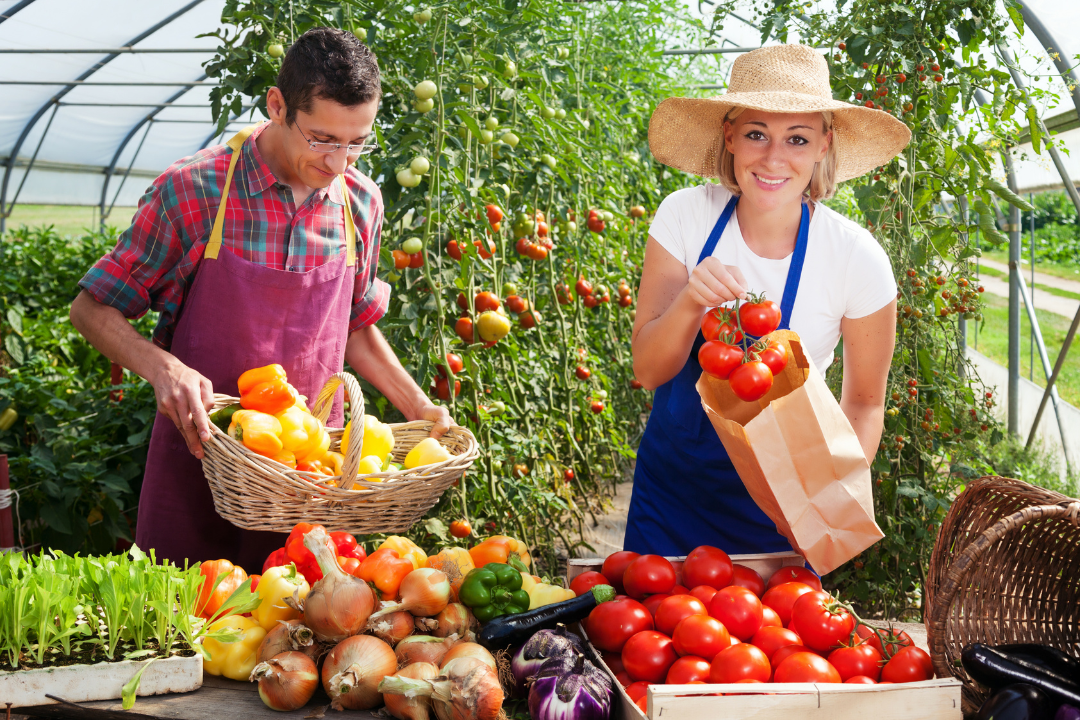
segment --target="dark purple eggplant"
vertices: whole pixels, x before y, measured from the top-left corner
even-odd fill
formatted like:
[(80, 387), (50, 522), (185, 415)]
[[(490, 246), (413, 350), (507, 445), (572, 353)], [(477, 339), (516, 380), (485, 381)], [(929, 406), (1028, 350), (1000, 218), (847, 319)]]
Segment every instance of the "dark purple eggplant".
[(980, 708), (976, 716), (976, 720), (1051, 720), (1053, 708), (1045, 693), (1035, 686), (1023, 682), (1004, 687), (993, 694)]
[(1054, 701), (1055, 706), (1062, 703), (1076, 705), (1080, 704), (1080, 687), (1069, 679), (1019, 658), (1010, 656), (981, 643), (975, 643), (965, 647), (961, 654), (961, 660), (964, 668), (972, 678), (981, 684), (995, 690), (1017, 683), (1027, 683), (1038, 688)]
[(1010, 644), (994, 646), (994, 649), (1005, 654), (1010, 657), (1023, 659), (1069, 679), (1080, 686), (1080, 659), (1067, 654), (1055, 648), (1039, 644), (1027, 643), (1025, 644)]

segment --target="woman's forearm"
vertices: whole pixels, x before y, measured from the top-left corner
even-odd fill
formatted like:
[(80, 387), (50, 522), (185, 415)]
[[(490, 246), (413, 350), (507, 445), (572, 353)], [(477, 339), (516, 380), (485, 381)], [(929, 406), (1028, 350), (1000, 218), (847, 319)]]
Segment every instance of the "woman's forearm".
[(884, 423), (884, 406), (877, 404), (862, 404), (842, 399), (840, 405), (852, 426), (863, 450), (868, 462), (872, 465), (878, 450)]
[(641, 326), (635, 333), (632, 340), (635, 376), (647, 389), (652, 390), (675, 377), (686, 363), (706, 308), (694, 302), (690, 297), (686, 286), (678, 293), (663, 314)]

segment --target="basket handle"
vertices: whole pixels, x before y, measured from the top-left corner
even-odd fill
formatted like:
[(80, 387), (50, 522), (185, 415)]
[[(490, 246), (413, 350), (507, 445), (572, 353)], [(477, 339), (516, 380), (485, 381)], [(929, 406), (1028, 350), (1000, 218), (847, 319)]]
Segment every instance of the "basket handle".
[(927, 622), (928, 638), (933, 663), (939, 678), (954, 675), (945, 658), (945, 647), (944, 630), (951, 605), (969, 568), (978, 564), (990, 547), (1024, 525), (1036, 520), (1047, 520), (1064, 517), (1080, 527), (1080, 501), (1069, 501), (1058, 505), (1045, 505), (1028, 507), (999, 520), (968, 545), (950, 566), (938, 591)]
[[(344, 384), (346, 396), (350, 403), (351, 419), (345, 428), (351, 428), (349, 447), (344, 459), (341, 477), (344, 481), (338, 486), (346, 490), (350, 490), (357, 475), (363, 441), (365, 404), (363, 394), (355, 377), (345, 372), (332, 374), (320, 391), (312, 410), (312, 414), (323, 423), (327, 421), (337, 389)], [(358, 423), (354, 422), (357, 417), (362, 420)]]

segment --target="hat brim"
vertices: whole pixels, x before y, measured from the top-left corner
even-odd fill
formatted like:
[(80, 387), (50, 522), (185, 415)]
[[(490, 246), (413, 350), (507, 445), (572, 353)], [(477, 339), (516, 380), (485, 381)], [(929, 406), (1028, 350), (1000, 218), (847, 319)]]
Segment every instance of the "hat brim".
[(718, 178), (720, 152), (724, 143), (723, 120), (732, 108), (739, 107), (777, 113), (803, 113), (829, 111), (833, 112), (833, 140), (837, 155), (836, 182), (860, 176), (890, 161), (907, 146), (911, 138), (911, 131), (903, 122), (886, 112), (812, 95), (787, 92), (746, 92), (727, 94), (705, 99), (674, 97), (666, 99), (653, 112), (649, 126), (649, 148), (659, 163), (703, 177)]

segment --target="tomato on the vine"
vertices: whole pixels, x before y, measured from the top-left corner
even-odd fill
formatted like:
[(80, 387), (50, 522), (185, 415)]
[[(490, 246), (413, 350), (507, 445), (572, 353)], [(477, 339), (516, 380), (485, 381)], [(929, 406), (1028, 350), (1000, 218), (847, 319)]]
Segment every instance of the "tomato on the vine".
[(741, 365), (744, 358), (742, 348), (736, 345), (732, 345), (718, 340), (709, 340), (702, 344), (698, 353), (698, 361), (703, 371), (715, 377), (722, 379), (727, 379), (733, 371)]
[[(434, 392), (439, 399), (444, 401), (448, 400), (450, 396), (449, 387), (449, 382), (447, 378), (443, 376), (435, 377)], [(454, 379), (454, 395), (457, 396), (461, 394), (461, 381)]]
[(608, 578), (612, 586), (620, 593), (624, 593), (623, 576), (628, 565), (634, 560), (641, 556), (640, 554), (630, 551), (618, 551), (608, 556), (604, 561), (601, 570), (601, 574)]
[(485, 208), (489, 224), (493, 225), (500, 222), (504, 216), (503, 212), (497, 205), (491, 204), (487, 204)]
[(759, 337), (772, 332), (779, 327), (782, 313), (780, 307), (773, 301), (762, 299), (760, 301), (744, 303), (739, 307), (739, 319), (743, 329), (747, 334)]
[(604, 408), (603, 402), (598, 400), (593, 400), (590, 405), (590, 410), (595, 414), (599, 414), (603, 412)]
[(711, 664), (710, 683), (733, 683), (745, 680), (756, 680), (763, 683), (768, 682), (772, 676), (772, 667), (767, 656), (761, 649), (751, 644), (741, 643), (729, 647), (719, 652), (713, 659)]
[(622, 582), (627, 594), (631, 597), (640, 599), (648, 595), (659, 593), (669, 593), (676, 583), (676, 573), (670, 561), (659, 555), (648, 554), (640, 556), (632, 561), (626, 568), (622, 577)]
[(591, 375), (591, 371), (587, 368), (583, 366), (579, 365), (575, 369), (575, 375), (578, 379), (583, 380), (587, 380)]
[(424, 266), (424, 254), (421, 252), (409, 255), (409, 262), (408, 267), (413, 269), (417, 269)]
[(880, 676), (882, 659), (881, 653), (865, 642), (851, 647), (841, 647), (831, 652), (827, 659), (836, 669), (844, 683), (856, 676), (866, 676), (877, 682)]
[(654, 625), (651, 615), (641, 603), (628, 597), (617, 597), (610, 601), (599, 604), (590, 613), (587, 623), (587, 631), (592, 642), (597, 648), (614, 652), (621, 652), (628, 639), (639, 632), (653, 629)]
[(767, 366), (774, 376), (779, 375), (787, 365), (787, 349), (783, 342), (773, 338), (769, 343), (767, 347), (759, 353), (760, 360)]
[(714, 307), (707, 311), (701, 321), (701, 330), (705, 340), (718, 340), (723, 335), (729, 334), (734, 335), (733, 342), (741, 342), (742, 334), (739, 330), (732, 309), (724, 307)]
[(733, 566), (729, 556), (723, 550), (710, 546), (704, 545), (693, 549), (685, 558), (682, 569), (683, 585), (693, 588), (699, 585), (706, 585), (718, 590), (731, 584), (733, 573)]
[(520, 314), (526, 310), (528, 306), (527, 300), (517, 295), (510, 295), (505, 300), (506, 309), (515, 314)]
[(451, 372), (455, 375), (462, 373), (464, 369), (462, 358), (458, 355), (454, 353), (447, 353), (445, 357), (446, 359), (446, 365), (440, 364), (435, 367), (440, 375), (445, 377), (446, 373), (446, 367), (448, 366)]
[(629, 637), (622, 648), (622, 658), (625, 669), (632, 679), (658, 683), (663, 681), (669, 669), (678, 658), (671, 638), (654, 630), (646, 630)]
[(502, 305), (496, 295), (488, 290), (477, 293), (474, 299), (474, 306), (477, 313), (496, 310)]
[(575, 285), (575, 291), (577, 295), (582, 297), (590, 295), (592, 292), (592, 284), (582, 277), (578, 279)]
[(776, 571), (769, 579), (766, 588), (767, 590), (782, 584), (792, 582), (802, 583), (809, 586), (813, 589), (818, 591), (822, 591), (822, 585), (819, 577), (810, 570), (804, 567), (798, 566), (785, 566)]
[(472, 343), (474, 339), (473, 322), (471, 318), (463, 317), (457, 320), (455, 324), (455, 332), (465, 343)]
[(392, 253), (395, 269), (400, 270), (409, 266), (410, 256), (402, 250), (394, 249)]
[(728, 378), (732, 390), (738, 398), (746, 402), (753, 402), (764, 396), (771, 389), (773, 382), (773, 374), (767, 365), (760, 361), (749, 361), (734, 369)]
[(726, 648), (731, 646), (731, 638), (729, 633), (720, 621), (706, 615), (690, 615), (678, 623), (672, 635), (675, 648), (680, 655), (693, 655), (711, 658)]
[(840, 645), (851, 636), (855, 626), (855, 619), (848, 610), (837, 605), (835, 599), (826, 593), (819, 591), (814, 591), (799, 598), (793, 605), (789, 627), (796, 632), (807, 646), (814, 650), (824, 652)]

